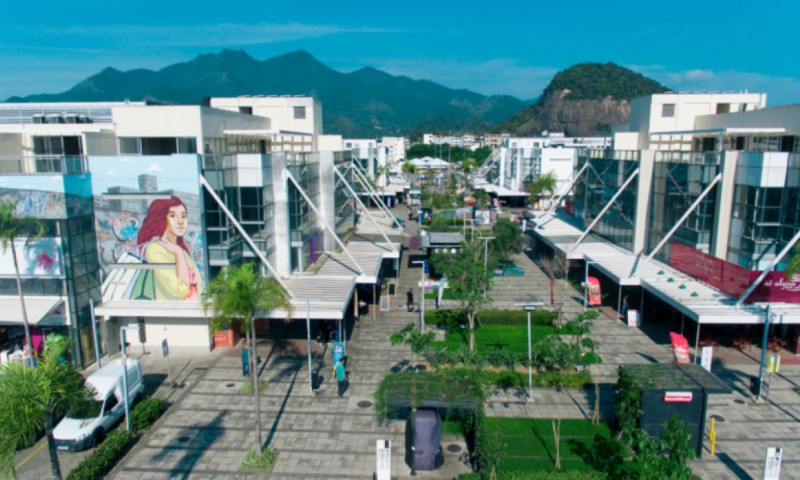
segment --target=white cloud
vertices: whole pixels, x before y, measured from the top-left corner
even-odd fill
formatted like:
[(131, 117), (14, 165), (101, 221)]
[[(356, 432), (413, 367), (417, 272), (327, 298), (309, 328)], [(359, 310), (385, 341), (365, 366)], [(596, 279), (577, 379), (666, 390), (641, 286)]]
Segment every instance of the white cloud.
[(108, 171), (107, 174), (107, 176), (111, 177), (115, 177), (119, 176), (116, 172), (112, 171)]
[(152, 163), (148, 169), (148, 172), (152, 173), (156, 173), (163, 172), (163, 169), (157, 164), (153, 163), (153, 165)]
[(661, 65), (626, 65), (631, 69), (658, 81), (668, 88), (681, 92), (736, 92), (767, 93), (768, 106), (775, 106), (796, 103), (800, 103), (800, 79), (784, 76), (772, 76), (759, 73), (730, 70), (717, 71), (702, 69), (679, 70), (675, 71)]
[(58, 28), (40, 26), (27, 28), (49, 37), (70, 39), (75, 38), (105, 40), (114, 44), (121, 44), (147, 46), (192, 47), (249, 45), (289, 41), (343, 33), (395, 33), (401, 30), (317, 24), (305, 24), (292, 22), (284, 24), (261, 23), (257, 24), (239, 24), (227, 23), (200, 25), (124, 25), (86, 26), (76, 25)]
[(120, 157), (120, 162), (135, 164), (136, 162), (137, 161), (133, 158), (129, 157), (122, 156), (124, 157)]

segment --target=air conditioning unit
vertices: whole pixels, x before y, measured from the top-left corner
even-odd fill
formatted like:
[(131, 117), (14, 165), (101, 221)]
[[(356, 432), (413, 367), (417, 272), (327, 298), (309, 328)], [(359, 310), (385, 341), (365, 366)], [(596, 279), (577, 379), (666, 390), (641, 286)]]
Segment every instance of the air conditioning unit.
[(40, 114), (36, 114), (32, 116), (32, 122), (36, 124), (42, 124), (46, 123), (45, 118), (45, 116)]
[(63, 117), (66, 124), (67, 123), (79, 123), (78, 120), (78, 115), (72, 114), (68, 114)]

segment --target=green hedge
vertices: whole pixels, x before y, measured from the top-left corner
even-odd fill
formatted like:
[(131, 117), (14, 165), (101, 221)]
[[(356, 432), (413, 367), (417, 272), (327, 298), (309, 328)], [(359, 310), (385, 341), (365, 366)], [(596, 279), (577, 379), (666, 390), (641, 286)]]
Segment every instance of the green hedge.
[(95, 480), (104, 477), (129, 450), (134, 444), (137, 439), (136, 435), (129, 431), (119, 429), (111, 432), (103, 442), (90, 454), (67, 476), (67, 480)]
[(168, 403), (160, 398), (150, 397), (141, 401), (131, 410), (130, 417), (132, 430), (128, 431), (119, 428), (109, 433), (106, 439), (91, 453), (67, 476), (67, 480), (92, 480), (103, 478), (132, 447), (139, 438), (137, 432), (148, 428), (168, 409)]
[[(570, 471), (564, 472), (526, 471), (504, 471), (496, 478), (501, 478), (504, 480), (602, 480), (607, 478), (607, 474), (600, 472)], [(491, 476), (487, 473), (473, 473), (459, 476), (457, 480), (488, 480)]]
[[(522, 310), (484, 310), (477, 312), (476, 316), (480, 324), (485, 325), (523, 325), (527, 323), (527, 312)], [(534, 325), (541, 325), (552, 326), (555, 315), (552, 311), (544, 309), (540, 309), (531, 312), (531, 323)]]
[(130, 416), (131, 426), (134, 431), (144, 430), (154, 423), (164, 412), (168, 407), (168, 403), (160, 398), (154, 397), (150, 397), (143, 400), (136, 405), (131, 412)]

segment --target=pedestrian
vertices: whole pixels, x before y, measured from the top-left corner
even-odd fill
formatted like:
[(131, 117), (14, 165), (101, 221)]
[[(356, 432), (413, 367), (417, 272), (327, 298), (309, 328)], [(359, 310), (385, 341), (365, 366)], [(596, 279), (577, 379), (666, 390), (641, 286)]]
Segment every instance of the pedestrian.
[(348, 378), (347, 373), (345, 369), (345, 361), (344, 357), (340, 358), (335, 370), (338, 387), (338, 396), (342, 397), (348, 386)]
[(410, 222), (413, 218), (413, 214), (412, 210), (410, 206), (408, 206), (408, 219)]
[(242, 351), (241, 357), (242, 361), (242, 375), (246, 378), (249, 374), (249, 351), (247, 347), (245, 346)]
[(409, 312), (412, 312), (413, 310), (414, 297), (413, 293), (411, 289), (409, 289), (407, 293), (407, 307)]

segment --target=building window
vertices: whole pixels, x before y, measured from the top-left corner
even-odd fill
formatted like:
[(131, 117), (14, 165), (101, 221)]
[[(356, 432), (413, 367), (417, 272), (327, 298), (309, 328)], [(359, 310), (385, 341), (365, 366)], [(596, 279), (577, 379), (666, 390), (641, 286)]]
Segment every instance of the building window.
[(294, 119), (305, 119), (306, 117), (306, 107), (304, 106), (295, 106), (294, 109)]
[(119, 143), (119, 149), (120, 155), (141, 155), (141, 148), (140, 143), (138, 138), (129, 138), (121, 137), (118, 139)]
[(252, 115), (253, 113), (253, 111), (252, 106), (240, 106), (238, 109), (240, 113), (248, 115)]
[(663, 104), (662, 107), (662, 117), (674, 117), (675, 115), (675, 104)]

